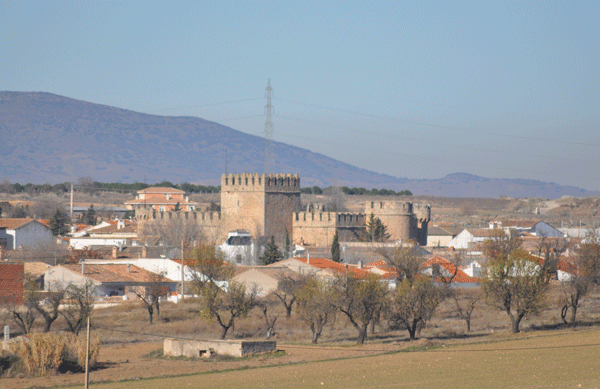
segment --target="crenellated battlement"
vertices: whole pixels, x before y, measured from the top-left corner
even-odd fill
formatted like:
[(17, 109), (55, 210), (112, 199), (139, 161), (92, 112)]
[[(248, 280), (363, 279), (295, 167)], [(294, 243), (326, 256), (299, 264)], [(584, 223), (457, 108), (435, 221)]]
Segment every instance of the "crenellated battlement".
[(416, 207), (416, 216), (419, 220), (421, 222), (429, 222), (431, 219), (431, 207), (429, 204), (423, 205), (425, 204), (417, 204)]
[(210, 223), (221, 221), (221, 213), (216, 211), (210, 212), (182, 211), (168, 211), (162, 212), (151, 209), (143, 209), (135, 213), (138, 220), (174, 220), (178, 219), (187, 220), (193, 220)]
[(365, 204), (365, 213), (374, 213), (375, 215), (382, 214), (413, 214), (413, 202), (385, 201), (370, 201)]
[(294, 226), (315, 226), (319, 225), (324, 226), (336, 226), (337, 228), (352, 227), (360, 227), (364, 226), (366, 219), (366, 215), (361, 213), (353, 213), (345, 212), (341, 213), (333, 212), (294, 212), (293, 221)]
[(221, 180), (221, 191), (248, 191), (281, 192), (300, 192), (300, 178), (298, 174), (270, 174), (244, 173), (238, 174), (231, 174), (227, 175), (223, 174)]

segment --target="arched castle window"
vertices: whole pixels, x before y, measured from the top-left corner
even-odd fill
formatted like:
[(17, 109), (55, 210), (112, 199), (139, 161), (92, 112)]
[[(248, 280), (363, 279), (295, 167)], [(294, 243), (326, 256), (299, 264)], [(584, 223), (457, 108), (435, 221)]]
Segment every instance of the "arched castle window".
[(372, 210), (374, 207), (374, 203), (372, 200), (371, 205)]
[(252, 185), (255, 185), (255, 179), (253, 176), (251, 180)]
[(248, 178), (245, 178), (245, 185), (248, 185)]
[(228, 178), (225, 178), (225, 185), (228, 185)]

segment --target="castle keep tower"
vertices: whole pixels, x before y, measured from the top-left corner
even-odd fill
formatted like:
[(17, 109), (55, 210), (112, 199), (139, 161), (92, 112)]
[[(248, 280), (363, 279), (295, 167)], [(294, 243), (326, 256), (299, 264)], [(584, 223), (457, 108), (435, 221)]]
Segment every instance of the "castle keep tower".
[(286, 230), (292, 241), (292, 214), (300, 210), (300, 179), (298, 174), (243, 174), (236, 174), (222, 175), (221, 182), (221, 214), (223, 225), (223, 231), (225, 235), (229, 231), (240, 229), (246, 230), (255, 238), (263, 236), (269, 237), (273, 235), (280, 246), (285, 240)]

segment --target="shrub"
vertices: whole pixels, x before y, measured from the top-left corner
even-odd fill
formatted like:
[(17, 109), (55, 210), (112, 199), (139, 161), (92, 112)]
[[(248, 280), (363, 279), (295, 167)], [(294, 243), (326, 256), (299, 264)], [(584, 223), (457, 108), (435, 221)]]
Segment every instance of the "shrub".
[[(30, 374), (43, 376), (56, 371), (64, 363), (68, 361), (73, 361), (83, 370), (85, 369), (87, 348), (85, 336), (76, 336), (72, 334), (48, 333), (32, 333), (26, 338), (22, 338), (19, 342), (15, 342), (11, 347), (11, 352), (19, 357), (23, 362)], [(90, 340), (90, 368), (96, 364), (100, 348), (100, 337), (97, 335)]]
[(51, 372), (55, 372), (62, 363), (66, 347), (65, 335), (52, 333), (31, 333), (27, 339), (22, 339), (11, 346), (11, 351), (19, 356), (31, 374), (43, 376)]
[[(76, 336), (73, 334), (68, 334), (66, 337), (68, 341), (66, 351), (67, 358), (70, 360), (76, 361), (79, 366), (83, 369), (85, 369), (86, 361), (86, 351), (87, 349), (85, 336)], [(90, 368), (94, 367), (97, 361), (100, 349), (100, 339), (98, 335), (96, 335), (90, 338), (90, 348), (89, 352), (90, 356), (89, 363)]]

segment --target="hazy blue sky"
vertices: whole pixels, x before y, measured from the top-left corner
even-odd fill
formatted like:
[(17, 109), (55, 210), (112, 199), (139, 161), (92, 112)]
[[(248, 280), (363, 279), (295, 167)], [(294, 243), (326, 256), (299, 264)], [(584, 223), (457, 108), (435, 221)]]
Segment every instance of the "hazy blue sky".
[(213, 1), (191, 2), (105, 1), (0, 1), (0, 90), (47, 92), (153, 114), (199, 116), (257, 136), (264, 133), (264, 90), (270, 77), (274, 91), (274, 140), (300, 146), (374, 171), (407, 178), (439, 178), (458, 171), (489, 177), (530, 178), (600, 190), (600, 2), (540, 2), (326, 1)]

